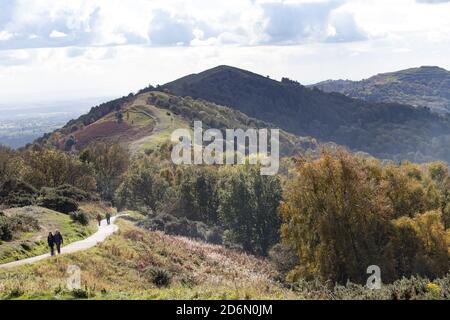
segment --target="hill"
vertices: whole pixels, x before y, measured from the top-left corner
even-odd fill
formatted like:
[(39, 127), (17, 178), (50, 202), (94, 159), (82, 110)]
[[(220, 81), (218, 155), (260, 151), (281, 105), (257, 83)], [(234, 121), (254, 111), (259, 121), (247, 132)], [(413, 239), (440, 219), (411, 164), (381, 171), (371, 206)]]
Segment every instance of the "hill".
[[(114, 143), (118, 143), (129, 149), (132, 154), (152, 149), (158, 145), (170, 140), (171, 133), (177, 128), (192, 128), (194, 120), (202, 120), (205, 129), (210, 128), (222, 129), (231, 128), (235, 129), (260, 128), (272, 128), (276, 126), (269, 122), (250, 117), (237, 110), (212, 103), (204, 100), (179, 97), (164, 92), (154, 91), (146, 91), (107, 103), (92, 109), (89, 113), (71, 121), (62, 128), (46, 135), (35, 142), (42, 146), (54, 146), (61, 150), (82, 149), (92, 142), (98, 140)], [(285, 155), (310, 148), (314, 148), (316, 144), (314, 139), (307, 137), (300, 137), (281, 130), (280, 135), (280, 152)]]
[(340, 80), (329, 80), (312, 85), (309, 87), (316, 87), (326, 92), (338, 92), (353, 98), (361, 99), (372, 102), (402, 103), (420, 107), (427, 107), (436, 112), (450, 112), (450, 71), (437, 67), (423, 66), (418, 68), (414, 68), (388, 73), (379, 74), (369, 78), (360, 81)]
[(289, 132), (302, 136), (311, 136), (323, 142), (332, 142), (348, 146), (352, 149), (367, 152), (377, 157), (399, 160), (426, 161), (438, 159), (450, 161), (450, 119), (448, 115), (436, 115), (428, 109), (393, 103), (374, 103), (354, 99), (338, 93), (326, 93), (317, 89), (305, 87), (294, 81), (284, 78), (279, 82), (251, 72), (228, 66), (220, 66), (197, 74), (193, 74), (163, 85), (159, 90), (167, 90), (174, 95), (189, 96), (195, 99), (202, 99), (239, 110), (249, 116), (269, 122)]

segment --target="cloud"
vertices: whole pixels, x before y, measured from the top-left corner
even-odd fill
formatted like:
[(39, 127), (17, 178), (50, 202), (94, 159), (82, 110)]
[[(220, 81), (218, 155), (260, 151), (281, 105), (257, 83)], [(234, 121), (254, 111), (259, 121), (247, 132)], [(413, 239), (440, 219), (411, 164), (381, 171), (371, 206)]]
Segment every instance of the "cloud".
[(0, 41), (6, 41), (10, 39), (14, 36), (13, 34), (7, 31), (3, 31), (5, 30), (1, 31), (0, 32)]
[[(349, 15), (343, 18), (336, 17), (330, 22), (333, 11), (344, 3), (344, 0), (336, 0), (316, 2), (263, 2), (252, 0), (236, 1), (232, 0), (222, 3), (214, 3), (203, 1), (188, 3), (178, 0), (171, 2), (163, 1), (135, 0), (131, 6), (129, 2), (117, 1), (84, 0), (60, 1), (42, 0), (38, 2), (17, 0), (1, 2), (0, 30), (13, 36), (0, 42), (0, 50), (31, 48), (82, 46), (108, 46), (136, 44), (148, 46), (172, 46), (176, 45), (191, 46), (238, 44), (236, 45), (295, 44), (310, 41), (314, 42), (355, 40), (364, 38), (354, 19)], [(332, 38), (327, 39), (331, 22), (334, 33)]]
[(268, 37), (265, 43), (278, 44), (295, 44), (309, 42), (349, 42), (368, 39), (362, 30), (357, 24), (352, 14), (348, 12), (334, 12), (342, 5), (343, 1), (330, 1), (328, 2), (294, 3), (270, 3), (262, 5), (267, 22), (264, 30)]
[(326, 40), (329, 42), (349, 42), (367, 40), (368, 38), (367, 34), (358, 26), (353, 15), (347, 12), (340, 12), (331, 15), (329, 21), (329, 35)]
[(192, 21), (188, 18), (173, 16), (171, 16), (169, 12), (162, 10), (158, 10), (153, 13), (154, 16), (151, 22), (149, 32), (148, 34), (151, 44), (160, 46), (167, 45), (188, 45), (194, 38), (194, 29), (195, 21)]
[(450, 0), (416, 0), (417, 3), (433, 4), (437, 4), (446, 3), (450, 2)]
[(67, 34), (56, 30), (53, 30), (49, 35), (50, 38), (64, 38), (68, 36)]

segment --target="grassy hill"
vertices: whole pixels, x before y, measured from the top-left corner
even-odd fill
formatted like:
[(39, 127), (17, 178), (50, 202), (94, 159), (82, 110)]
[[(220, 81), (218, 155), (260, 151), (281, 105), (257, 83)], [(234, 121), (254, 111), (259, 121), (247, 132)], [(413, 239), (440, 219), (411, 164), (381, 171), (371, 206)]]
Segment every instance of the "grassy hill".
[(381, 158), (389, 158), (397, 160), (408, 159), (414, 161), (426, 161), (437, 159), (450, 160), (449, 142), (450, 138), (450, 118), (432, 113), (428, 109), (393, 103), (374, 103), (353, 99), (338, 93), (325, 93), (317, 89), (311, 89), (285, 78), (280, 82), (243, 70), (227, 66), (220, 66), (200, 73), (187, 76), (164, 85), (160, 88), (180, 96), (189, 96), (195, 99), (202, 99), (239, 110), (249, 116), (269, 122), (289, 132), (302, 136), (311, 136), (323, 142), (329, 141), (348, 146), (354, 150), (364, 151)]
[[(192, 128), (194, 120), (202, 120), (205, 129), (210, 128), (224, 129), (229, 128), (237, 129), (260, 128), (275, 128), (275, 124), (250, 117), (239, 111), (204, 100), (179, 97), (163, 92), (151, 91), (141, 93), (125, 99), (119, 104), (115, 104), (112, 111), (100, 113), (94, 108), (91, 116), (85, 115), (76, 120), (69, 122), (66, 126), (51, 133), (36, 141), (41, 146), (54, 146), (63, 150), (69, 150), (73, 148), (80, 150), (87, 146), (91, 142), (100, 140), (112, 143), (118, 143), (129, 149), (132, 154), (152, 149), (161, 144), (170, 140), (171, 133), (175, 130), (181, 128)], [(290, 154), (307, 149), (317, 147), (314, 139), (307, 137), (300, 137), (281, 130), (280, 135), (281, 144), (280, 149), (282, 154)], [(102, 115), (91, 123), (85, 125), (85, 119), (95, 119), (96, 114)]]
[(372, 102), (402, 103), (420, 107), (427, 107), (434, 111), (441, 112), (450, 112), (450, 72), (442, 68), (422, 66), (418, 68), (414, 68), (388, 73), (379, 74), (369, 78), (360, 81), (340, 80), (329, 80), (312, 85), (309, 87), (316, 87), (326, 92), (338, 92), (353, 98), (361, 99)]

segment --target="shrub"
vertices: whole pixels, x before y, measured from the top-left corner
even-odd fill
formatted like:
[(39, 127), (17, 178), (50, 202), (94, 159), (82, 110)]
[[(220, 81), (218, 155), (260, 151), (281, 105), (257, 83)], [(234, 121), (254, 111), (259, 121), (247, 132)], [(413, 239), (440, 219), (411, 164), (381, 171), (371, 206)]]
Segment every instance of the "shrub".
[(78, 210), (78, 203), (75, 201), (69, 198), (61, 196), (55, 195), (49, 195), (42, 197), (39, 202), (39, 205), (46, 208), (67, 214)]
[(4, 215), (0, 215), (0, 240), (5, 241), (11, 241), (17, 233), (24, 232), (28, 232), (39, 229), (39, 225), (38, 220), (31, 216), (25, 215), (17, 215), (10, 217)]
[(0, 240), (5, 241), (11, 241), (13, 237), (13, 233), (11, 227), (11, 226), (8, 221), (7, 217), (1, 216), (0, 217)]
[(89, 224), (90, 220), (90, 219), (87, 213), (86, 213), (83, 211), (80, 210), (70, 213), (70, 218), (71, 216), (72, 221), (76, 222), (84, 226), (86, 226)]
[(275, 265), (275, 267), (281, 274), (286, 275), (289, 271), (293, 270), (298, 263), (299, 262), (298, 255), (296, 254), (294, 249), (286, 245), (280, 243), (272, 247), (269, 252), (269, 258), (271, 262)]
[(84, 201), (93, 200), (97, 200), (97, 197), (91, 195), (85, 191), (73, 186), (68, 184), (64, 184), (55, 188), (42, 188), (40, 192), (41, 196), (54, 196), (65, 197), (79, 202)]
[(217, 228), (212, 228), (204, 223), (197, 221), (193, 221), (186, 218), (185, 217), (179, 218), (169, 214), (162, 213), (155, 216), (148, 216), (147, 219), (139, 223), (140, 226), (150, 230), (156, 230), (163, 231), (168, 234), (188, 237), (216, 244), (222, 243), (222, 232)]
[(170, 285), (172, 278), (172, 276), (170, 272), (161, 268), (154, 267), (150, 267), (150, 268), (146, 270), (146, 272), (150, 278), (153, 284), (154, 284), (158, 287), (166, 287)]
[(71, 292), (72, 296), (76, 299), (87, 299), (89, 298), (89, 294), (88, 290), (82, 289), (73, 289)]
[(15, 180), (6, 180), (0, 188), (0, 203), (5, 205), (9, 207), (21, 207), (30, 205), (34, 204), (36, 197), (38, 193), (34, 187), (27, 183), (21, 181)]

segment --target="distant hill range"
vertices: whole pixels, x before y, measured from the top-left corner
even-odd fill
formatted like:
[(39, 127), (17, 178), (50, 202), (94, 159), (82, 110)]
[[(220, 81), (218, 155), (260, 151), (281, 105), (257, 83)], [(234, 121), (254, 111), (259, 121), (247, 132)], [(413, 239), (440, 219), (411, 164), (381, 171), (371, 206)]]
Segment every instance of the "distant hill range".
[(329, 80), (318, 83), (308, 87), (316, 87), (326, 92), (338, 92), (353, 98), (374, 102), (402, 103), (420, 107), (429, 107), (431, 110), (439, 112), (450, 112), (450, 71), (438, 67), (430, 66), (424, 66), (417, 68), (413, 68), (395, 72), (379, 74), (375, 76), (360, 81), (340, 80)]
[(287, 78), (277, 81), (251, 72), (228, 66), (221, 66), (196, 74), (192, 74), (161, 86), (145, 88), (134, 94), (92, 108), (90, 112), (68, 123), (65, 127), (36, 140), (39, 145), (49, 145), (68, 150), (75, 148), (79, 150), (91, 142), (97, 140), (119, 142), (129, 147), (131, 151), (143, 151), (169, 139), (172, 131), (177, 128), (192, 126), (194, 120), (203, 120), (205, 126), (222, 129), (226, 128), (275, 127), (282, 129), (282, 154), (290, 154), (310, 148), (315, 148), (316, 142), (331, 143), (348, 146), (351, 150), (366, 152), (381, 159), (406, 160), (421, 162), (435, 160), (444, 160), (450, 163), (450, 114), (440, 114), (432, 112), (427, 108), (395, 103), (376, 103), (351, 98), (339, 93), (327, 93), (315, 88), (309, 88)]
[(228, 66), (221, 66), (196, 74), (192, 74), (162, 86), (159, 90), (167, 90), (176, 95), (202, 99), (237, 109), (251, 117), (270, 122), (289, 132), (302, 136), (310, 136), (325, 142), (329, 141), (342, 145), (348, 145), (351, 149), (367, 152), (379, 158), (388, 158), (397, 160), (426, 161), (437, 159), (444, 159), (450, 162), (450, 115), (442, 115), (431, 112), (428, 108), (417, 107), (395, 103), (377, 103), (354, 99), (339, 93), (327, 93), (315, 88), (308, 88), (286, 78), (280, 82), (251, 72)]

